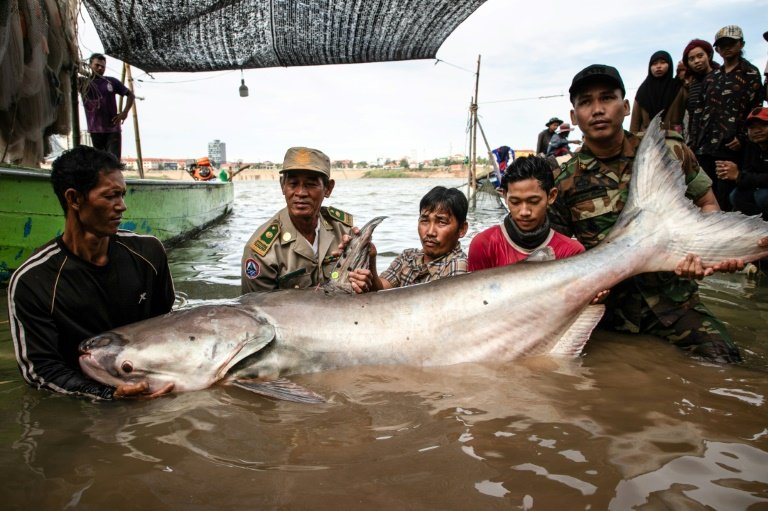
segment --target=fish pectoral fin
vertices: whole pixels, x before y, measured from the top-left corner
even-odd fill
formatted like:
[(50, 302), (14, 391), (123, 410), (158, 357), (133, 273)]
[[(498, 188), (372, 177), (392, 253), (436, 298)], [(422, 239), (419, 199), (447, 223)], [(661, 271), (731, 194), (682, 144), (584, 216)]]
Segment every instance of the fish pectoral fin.
[(267, 381), (245, 380), (243, 379), (234, 380), (230, 383), (237, 387), (262, 395), (276, 399), (305, 403), (315, 404), (326, 402), (326, 399), (310, 390), (284, 378)]
[(235, 349), (230, 353), (228, 357), (222, 360), (216, 371), (215, 381), (223, 379), (230, 370), (242, 360), (258, 352), (275, 339), (275, 330), (273, 326), (269, 324), (257, 324), (252, 333), (245, 339), (237, 343), (234, 347)]
[(571, 324), (568, 329), (561, 337), (555, 346), (550, 350), (550, 354), (557, 355), (575, 356), (579, 355), (594, 329), (597, 325), (604, 314), (605, 306), (601, 304), (587, 306)]

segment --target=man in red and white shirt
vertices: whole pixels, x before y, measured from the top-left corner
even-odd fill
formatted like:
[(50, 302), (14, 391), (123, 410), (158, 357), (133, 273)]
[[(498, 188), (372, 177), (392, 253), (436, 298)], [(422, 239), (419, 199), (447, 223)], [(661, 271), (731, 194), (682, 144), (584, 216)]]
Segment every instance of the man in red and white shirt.
[(557, 195), (552, 170), (544, 158), (533, 156), (516, 159), (510, 166), (502, 178), (501, 185), (509, 213), (500, 224), (480, 232), (472, 240), (469, 247), (468, 266), (470, 272), (512, 264), (525, 260), (538, 261), (566, 258), (584, 252), (584, 248), (580, 242), (559, 233), (550, 228), (547, 212), (547, 207), (553, 203)]

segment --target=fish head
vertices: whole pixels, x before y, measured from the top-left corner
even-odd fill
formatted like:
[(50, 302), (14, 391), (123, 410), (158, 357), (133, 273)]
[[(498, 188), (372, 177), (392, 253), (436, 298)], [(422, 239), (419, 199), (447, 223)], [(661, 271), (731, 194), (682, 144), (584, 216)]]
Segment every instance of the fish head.
[(266, 318), (234, 305), (204, 305), (184, 310), (174, 311), (165, 315), (117, 328), (80, 342), (80, 367), (87, 376), (102, 383), (115, 386), (126, 383), (147, 382), (151, 392), (173, 382), (175, 392), (206, 388), (223, 379), (231, 368), (244, 359), (260, 351), (275, 338), (275, 330)]

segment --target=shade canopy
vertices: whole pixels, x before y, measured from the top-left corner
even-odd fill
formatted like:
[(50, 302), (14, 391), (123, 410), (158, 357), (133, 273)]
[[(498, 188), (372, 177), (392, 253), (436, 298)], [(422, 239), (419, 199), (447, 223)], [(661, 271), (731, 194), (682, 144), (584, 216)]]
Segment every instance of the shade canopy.
[(148, 72), (172, 71), (183, 72), (391, 61), (434, 58), (440, 46), (456, 27), (486, 0), (84, 0), (107, 54)]

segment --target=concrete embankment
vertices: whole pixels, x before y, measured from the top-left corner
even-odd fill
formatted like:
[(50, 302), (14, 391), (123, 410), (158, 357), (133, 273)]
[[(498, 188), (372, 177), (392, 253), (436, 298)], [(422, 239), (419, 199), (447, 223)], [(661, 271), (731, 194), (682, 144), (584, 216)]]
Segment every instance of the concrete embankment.
[[(444, 168), (431, 168), (420, 170), (398, 169), (393, 170), (381, 169), (331, 169), (332, 176), (334, 180), (359, 179), (368, 177), (395, 178), (464, 178), (467, 174), (467, 170), (451, 170)], [(279, 169), (246, 169), (235, 176), (234, 181), (279, 180)], [(145, 171), (145, 178), (156, 179), (192, 180), (191, 176), (184, 170), (167, 170), (157, 171)], [(138, 177), (138, 173), (134, 171), (125, 171), (125, 177)], [(486, 173), (478, 168), (478, 175)]]

